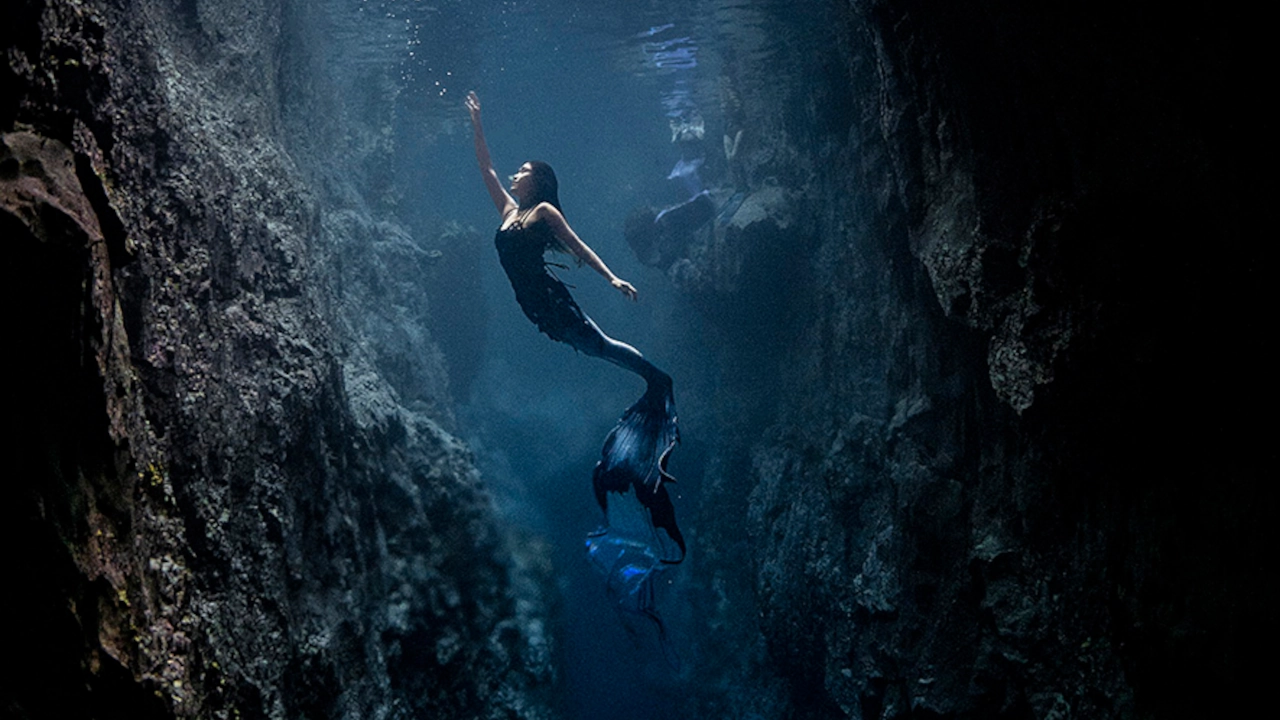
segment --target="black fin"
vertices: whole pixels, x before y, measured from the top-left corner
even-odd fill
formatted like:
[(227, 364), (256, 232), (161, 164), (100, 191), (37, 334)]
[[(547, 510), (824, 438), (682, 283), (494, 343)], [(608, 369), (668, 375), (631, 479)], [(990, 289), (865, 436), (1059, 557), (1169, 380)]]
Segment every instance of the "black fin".
[(638, 500), (648, 511), (652, 525), (665, 531), (680, 549), (680, 559), (672, 561), (663, 560), (667, 565), (682, 562), (686, 552), (685, 540), (676, 523), (674, 507), (664, 482), (674, 482), (666, 467), (670, 452), (680, 440), (671, 383), (667, 380), (663, 382), (651, 382), (643, 396), (625, 412), (604, 443), (602, 456), (593, 473), (593, 486), (597, 501), (607, 516), (607, 492), (622, 493), (634, 488)]

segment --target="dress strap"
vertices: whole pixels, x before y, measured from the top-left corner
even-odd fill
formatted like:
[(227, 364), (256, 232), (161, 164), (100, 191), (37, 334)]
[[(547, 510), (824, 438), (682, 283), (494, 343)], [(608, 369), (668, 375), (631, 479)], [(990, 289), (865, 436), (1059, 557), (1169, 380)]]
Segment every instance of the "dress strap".
[(523, 229), (525, 226), (525, 221), (535, 208), (531, 208), (523, 210), (517, 209), (517, 219), (510, 225), (508, 229)]

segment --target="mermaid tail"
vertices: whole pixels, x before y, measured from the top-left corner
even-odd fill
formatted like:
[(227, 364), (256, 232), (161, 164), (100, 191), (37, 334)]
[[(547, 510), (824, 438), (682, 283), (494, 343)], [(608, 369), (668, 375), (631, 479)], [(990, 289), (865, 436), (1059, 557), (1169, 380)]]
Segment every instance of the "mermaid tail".
[(606, 439), (601, 458), (593, 471), (593, 485), (597, 501), (608, 518), (608, 492), (624, 493), (629, 489), (634, 489), (637, 499), (648, 512), (652, 526), (664, 530), (680, 549), (680, 559), (661, 561), (667, 564), (677, 564), (685, 558), (686, 544), (676, 522), (674, 508), (666, 485), (675, 479), (666, 472), (667, 460), (679, 437), (671, 379), (661, 372), (649, 379), (647, 389), (643, 396), (626, 411)]
[[(605, 516), (605, 528), (588, 536), (587, 553), (606, 578), (606, 593), (626, 616), (647, 618), (655, 624), (664, 656), (677, 671), (680, 664), (655, 606), (654, 579), (661, 566), (683, 562), (687, 545), (676, 523), (674, 507), (666, 485), (675, 481), (666, 471), (667, 459), (679, 438), (671, 378), (643, 357), (634, 347), (609, 337), (580, 308), (564, 284), (547, 269), (543, 251), (559, 244), (547, 223), (539, 222), (526, 226), (519, 222), (496, 232), (495, 241), (500, 260), (524, 313), (544, 334), (587, 355), (603, 359), (642, 377), (648, 385), (645, 394), (625, 412), (605, 441), (602, 456), (593, 473), (594, 492)], [(630, 540), (608, 531), (608, 492), (624, 493), (633, 488), (654, 529), (661, 528), (679, 548), (678, 559), (665, 560), (656, 531), (646, 541)]]

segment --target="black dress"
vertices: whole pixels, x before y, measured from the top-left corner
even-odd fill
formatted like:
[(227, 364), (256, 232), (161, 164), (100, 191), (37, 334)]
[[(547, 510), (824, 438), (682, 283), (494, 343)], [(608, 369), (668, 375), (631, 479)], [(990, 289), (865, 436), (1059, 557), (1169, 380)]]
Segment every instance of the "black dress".
[(527, 225), (518, 220), (506, 229), (499, 229), (494, 237), (501, 264), (508, 277), (520, 306), (525, 314), (540, 330), (554, 340), (566, 343), (585, 353), (598, 356), (599, 332), (577, 304), (564, 284), (551, 273), (544, 258), (545, 253), (558, 244), (549, 226), (544, 222), (537, 222)]

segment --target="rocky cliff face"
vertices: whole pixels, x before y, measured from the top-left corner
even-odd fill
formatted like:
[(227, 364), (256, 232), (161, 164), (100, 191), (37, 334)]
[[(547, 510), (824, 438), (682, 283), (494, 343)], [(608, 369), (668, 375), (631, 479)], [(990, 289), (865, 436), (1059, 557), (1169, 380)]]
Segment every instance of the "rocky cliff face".
[[(0, 116), (0, 220), (11, 257), (2, 284), (17, 319), (10, 355), (18, 370), (9, 413), (14, 468), (3, 492), (5, 543), (14, 556), (5, 599), (7, 673), (1, 701), (6, 717), (541, 717), (551, 669), (537, 552), (513, 554), (467, 452), (448, 432), (448, 380), (422, 319), (428, 310), (407, 285), (430, 276), (432, 253), (350, 185), (321, 175), (324, 122), (302, 138), (296, 102), (335, 103), (343, 88), (299, 85), (297, 34), (315, 31), (313, 7), (272, 1), (97, 3), (23, 1), (5, 12)], [(353, 143), (340, 160), (354, 162), (370, 152)], [(383, 327), (393, 313), (399, 336)]]
[[(721, 717), (1018, 718), (1202, 717), (1237, 711), (1239, 694), (1259, 677), (1245, 660), (1275, 628), (1274, 585), (1248, 549), (1263, 546), (1276, 494), (1262, 486), (1261, 432), (1240, 414), (1241, 397), (1273, 388), (1259, 360), (1260, 252), (1247, 233), (1248, 191), (1233, 118), (1243, 114), (1237, 98), (1225, 90), (1246, 64), (1229, 39), (1231, 19), (1188, 10), (1175, 13), (993, 2), (966, 3), (852, 1), (843, 14), (844, 62), (774, 103), (746, 98), (725, 113), (746, 129), (736, 161), (757, 208), (695, 244), (670, 273), (725, 346), (749, 347), (749, 358), (724, 349), (715, 415), (724, 439), (712, 453), (702, 491), (695, 573), (710, 579), (696, 602), (710, 614), (697, 712)], [(747, 540), (735, 519), (750, 517)]]

